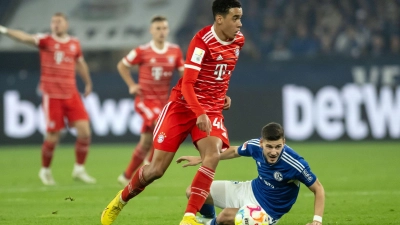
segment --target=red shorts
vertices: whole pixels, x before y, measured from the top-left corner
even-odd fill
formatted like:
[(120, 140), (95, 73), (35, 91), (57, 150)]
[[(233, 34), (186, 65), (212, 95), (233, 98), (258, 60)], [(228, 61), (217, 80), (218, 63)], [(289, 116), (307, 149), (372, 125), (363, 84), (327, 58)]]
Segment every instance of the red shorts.
[(50, 98), (47, 94), (43, 95), (43, 100), (42, 104), (44, 112), (47, 130), (49, 132), (59, 131), (65, 127), (65, 118), (67, 118), (70, 124), (76, 121), (81, 120), (88, 120), (89, 118), (78, 92), (77, 92), (70, 98), (66, 99), (62, 99)]
[(154, 130), (155, 125), (157, 121), (157, 119), (160, 113), (162, 108), (165, 105), (161, 105), (161, 103), (153, 101), (147, 100), (140, 100), (140, 98), (136, 98), (134, 103), (135, 111), (140, 114), (143, 119), (143, 123), (141, 132), (143, 133), (148, 132), (152, 133)]
[[(155, 149), (171, 152), (176, 152), (180, 145), (186, 138), (190, 133), (194, 144), (201, 139), (207, 137), (206, 132), (201, 131), (196, 125), (197, 117), (190, 109), (178, 103), (172, 101), (165, 105), (161, 113), (153, 134), (153, 144)], [(222, 149), (225, 149), (229, 147), (228, 133), (223, 123), (224, 122), (224, 118), (222, 114), (210, 114), (208, 116), (212, 125), (212, 130), (209, 136), (214, 136), (220, 138), (223, 143)]]

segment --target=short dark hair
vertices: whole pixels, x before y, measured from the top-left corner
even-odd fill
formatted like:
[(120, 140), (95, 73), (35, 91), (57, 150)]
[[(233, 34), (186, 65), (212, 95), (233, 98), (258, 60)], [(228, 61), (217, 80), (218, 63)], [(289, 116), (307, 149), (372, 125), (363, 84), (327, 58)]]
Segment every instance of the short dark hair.
[(67, 22), (68, 20), (68, 19), (66, 15), (67, 14), (65, 14), (61, 12), (57, 12), (53, 14), (53, 17), (61, 17), (65, 19)]
[(241, 8), (241, 3), (237, 0), (214, 0), (212, 7), (212, 9), (214, 20), (217, 14), (221, 15), (224, 17), (228, 14), (230, 9), (233, 8)]
[(151, 19), (151, 23), (158, 22), (167, 21), (167, 18), (165, 16), (157, 15), (155, 16)]
[(274, 141), (278, 140), (282, 138), (283, 139), (285, 138), (284, 134), (284, 130), (282, 126), (278, 123), (272, 122), (270, 123), (269, 123), (262, 128), (262, 132), (261, 135), (264, 140)]

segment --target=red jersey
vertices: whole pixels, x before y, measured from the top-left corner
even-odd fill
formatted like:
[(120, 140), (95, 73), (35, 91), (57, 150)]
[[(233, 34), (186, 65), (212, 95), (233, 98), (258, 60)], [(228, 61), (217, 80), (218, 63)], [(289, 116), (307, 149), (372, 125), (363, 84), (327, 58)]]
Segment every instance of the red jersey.
[(51, 98), (56, 98), (65, 99), (70, 98), (77, 92), (75, 67), (76, 65), (76, 61), (82, 57), (81, 47), (79, 41), (75, 38), (67, 36), (67, 38), (61, 39), (52, 35), (44, 34), (46, 35), (40, 34), (35, 36), (36, 43), (40, 52), (41, 73), (40, 84), (40, 89)]
[[(244, 44), (245, 39), (242, 33), (238, 32), (233, 40), (228, 42), (220, 40), (214, 31), (214, 27), (210, 25), (204, 28), (197, 33), (192, 40), (189, 46), (187, 53), (185, 65), (185, 72), (184, 76), (193, 76), (191, 77), (181, 78), (178, 83), (173, 89), (171, 95), (170, 100), (183, 104), (194, 112), (198, 116), (204, 113), (221, 113), (222, 111), (229, 82), (239, 56), (239, 53)], [(193, 86), (194, 92), (197, 98), (194, 104), (189, 104), (184, 98), (182, 92), (182, 82), (187, 79)], [(192, 73), (188, 70), (196, 70), (196, 73)]]
[(178, 45), (173, 44), (166, 42), (161, 50), (156, 47), (152, 40), (148, 43), (140, 46), (132, 50), (124, 57), (122, 61), (126, 66), (139, 65), (139, 75), (138, 84), (140, 85), (141, 95), (137, 96), (143, 100), (149, 100), (157, 102), (164, 106), (167, 102), (173, 71), (176, 69), (183, 70), (183, 59), (181, 50)]

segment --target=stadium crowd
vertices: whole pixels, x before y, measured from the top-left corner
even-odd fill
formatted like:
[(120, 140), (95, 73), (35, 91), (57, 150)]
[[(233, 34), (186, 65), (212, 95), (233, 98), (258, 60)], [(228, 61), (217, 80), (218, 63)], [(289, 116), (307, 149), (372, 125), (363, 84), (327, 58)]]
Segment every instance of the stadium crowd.
[[(307, 57), (316, 57), (336, 55), (357, 58), (365, 56), (400, 55), (400, 23), (399, 12), (400, 0), (266, 0), (247, 0), (242, 2), (245, 12), (242, 20), (243, 26), (242, 31), (246, 37), (245, 54), (253, 59), (268, 58), (274, 60), (285, 60), (296, 56)], [(209, 16), (209, 10), (210, 0), (206, 1), (197, 1), (190, 13), (186, 23), (177, 34), (177, 40), (185, 50), (195, 31), (207, 24), (211, 23), (213, 18)]]

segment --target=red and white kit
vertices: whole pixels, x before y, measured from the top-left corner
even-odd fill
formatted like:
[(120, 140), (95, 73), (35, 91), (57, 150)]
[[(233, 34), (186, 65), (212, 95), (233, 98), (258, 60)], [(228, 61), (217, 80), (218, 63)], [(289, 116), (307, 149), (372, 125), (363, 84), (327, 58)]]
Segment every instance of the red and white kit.
[[(169, 103), (164, 107), (154, 132), (154, 148), (166, 151), (176, 152), (180, 144), (184, 141), (188, 134), (191, 134), (194, 143), (203, 138), (208, 134), (199, 130), (196, 125), (197, 116), (206, 113), (211, 121), (212, 125), (212, 130), (210, 135), (218, 137), (223, 141), (223, 148), (229, 147), (228, 133), (224, 125), (224, 118), (222, 113), (225, 97), (230, 79), (245, 40), (244, 36), (239, 31), (233, 40), (229, 41), (223, 41), (219, 39), (214, 30), (214, 26), (207, 26), (197, 33), (190, 43), (186, 58), (184, 78), (181, 78), (178, 83), (172, 90)], [(194, 93), (182, 88), (182, 84), (183, 80), (193, 85)], [(185, 99), (182, 93), (183, 93), (191, 99)]]
[(43, 93), (43, 105), (46, 121), (47, 131), (58, 131), (65, 127), (64, 121), (64, 117), (66, 117), (70, 123), (79, 120), (88, 120), (88, 116), (81, 99), (76, 84), (76, 79), (75, 68), (77, 60), (83, 60), (83, 57), (80, 44), (76, 38), (68, 37), (61, 39), (55, 36), (46, 34), (39, 34), (34, 37), (40, 53), (41, 71), (40, 88)]
[(184, 64), (181, 50), (178, 45), (173, 44), (166, 42), (163, 49), (157, 49), (152, 40), (148, 43), (140, 46), (132, 50), (123, 58), (122, 62), (129, 67), (135, 65), (139, 65), (139, 75), (138, 84), (140, 85), (141, 95), (137, 95), (135, 98), (135, 111), (141, 115), (144, 121), (142, 132), (153, 132), (155, 123), (162, 109), (168, 101), (169, 91), (173, 73), (175, 69), (182, 71)]

